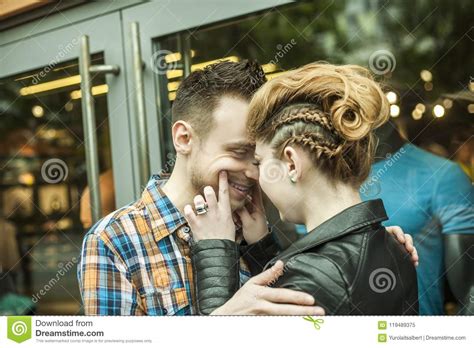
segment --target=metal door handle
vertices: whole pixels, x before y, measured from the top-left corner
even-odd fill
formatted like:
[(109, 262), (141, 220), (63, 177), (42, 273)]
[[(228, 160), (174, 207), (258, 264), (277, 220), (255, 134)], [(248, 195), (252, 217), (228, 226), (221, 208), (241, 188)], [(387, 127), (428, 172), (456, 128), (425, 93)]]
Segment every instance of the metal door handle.
[(137, 136), (139, 171), (140, 189), (142, 189), (148, 182), (150, 174), (150, 170), (148, 146), (148, 140), (146, 120), (146, 112), (143, 77), (143, 70), (145, 66), (142, 60), (140, 41), (140, 34), (138, 22), (131, 22), (131, 36), (133, 59), (134, 88), (135, 96), (135, 122)]
[(85, 35), (81, 37), (79, 61), (79, 67), (81, 79), (81, 85), (83, 118), (84, 138), (86, 161), (87, 175), (87, 179), (90, 192), (91, 212), (92, 222), (95, 223), (100, 219), (102, 214), (101, 205), (99, 179), (99, 166), (97, 142), (95, 110), (94, 105), (94, 100), (91, 89), (92, 85), (91, 73), (99, 73), (104, 74), (111, 73), (117, 76), (120, 72), (120, 68), (116, 65), (99, 65), (91, 66), (90, 57), (89, 37)]

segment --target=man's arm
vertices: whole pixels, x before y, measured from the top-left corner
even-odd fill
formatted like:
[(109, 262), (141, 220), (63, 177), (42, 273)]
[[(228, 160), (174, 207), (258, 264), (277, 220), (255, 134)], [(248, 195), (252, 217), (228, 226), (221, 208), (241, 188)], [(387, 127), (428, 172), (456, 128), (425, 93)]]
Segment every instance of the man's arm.
[(447, 277), (451, 290), (456, 298), (460, 305), (460, 309), (459, 314), (464, 315), (474, 315), (474, 235), (450, 234), (445, 236), (444, 242), (445, 244), (445, 261), (447, 273)]
[(144, 315), (143, 310), (139, 306), (138, 295), (136, 289), (132, 286), (130, 275), (123, 263), (110, 249), (99, 236), (93, 233), (88, 233), (84, 239), (81, 257), (81, 261), (78, 266), (78, 277), (85, 315)]
[(452, 163), (440, 170), (439, 178), (433, 193), (433, 214), (440, 221), (444, 238), (444, 251), (446, 275), (451, 289), (459, 304), (460, 314), (474, 315), (474, 274), (473, 270), (474, 264), (474, 188), (470, 180), (457, 164)]

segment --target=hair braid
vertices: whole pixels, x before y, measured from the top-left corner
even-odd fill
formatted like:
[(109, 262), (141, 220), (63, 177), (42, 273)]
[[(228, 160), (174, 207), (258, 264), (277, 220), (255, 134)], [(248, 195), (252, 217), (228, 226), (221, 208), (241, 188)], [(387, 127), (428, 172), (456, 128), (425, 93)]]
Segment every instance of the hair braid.
[(315, 153), (318, 158), (322, 155), (324, 155), (329, 158), (335, 157), (340, 154), (343, 148), (344, 144), (342, 143), (336, 145), (330, 142), (325, 140), (314, 133), (304, 133), (306, 134), (295, 135), (289, 138), (284, 144), (283, 148), (291, 143), (295, 143), (300, 144), (309, 148), (311, 152)]
[(309, 123), (315, 123), (321, 126), (332, 133), (336, 135), (335, 129), (330, 121), (329, 116), (321, 110), (316, 105), (312, 104), (293, 104), (286, 107), (279, 112), (275, 118), (278, 120), (274, 122), (272, 126), (274, 131), (275, 131), (280, 127), (287, 124), (290, 124), (297, 121), (303, 121)]

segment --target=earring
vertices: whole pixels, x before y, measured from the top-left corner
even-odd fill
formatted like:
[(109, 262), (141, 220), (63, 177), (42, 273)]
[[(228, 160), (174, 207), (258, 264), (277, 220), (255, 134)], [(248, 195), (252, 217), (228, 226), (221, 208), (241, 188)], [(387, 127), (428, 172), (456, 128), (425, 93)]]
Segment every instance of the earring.
[(287, 174), (289, 174), (289, 178), (292, 183), (295, 184), (297, 182), (296, 177), (295, 178), (296, 173), (293, 169), (292, 171)]

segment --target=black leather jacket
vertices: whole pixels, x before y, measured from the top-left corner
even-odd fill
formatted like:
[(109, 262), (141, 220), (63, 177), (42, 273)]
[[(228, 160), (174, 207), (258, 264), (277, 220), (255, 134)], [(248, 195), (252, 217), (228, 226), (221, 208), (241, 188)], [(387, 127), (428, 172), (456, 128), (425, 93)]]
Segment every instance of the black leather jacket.
[[(270, 260), (263, 269), (270, 267), (278, 260), (283, 260), (285, 264), (284, 273), (273, 286), (303, 291), (313, 295), (318, 305), (324, 308), (328, 315), (361, 315), (365, 314), (380, 315), (418, 315), (418, 295), (416, 271), (404, 246), (387, 233), (381, 224), (387, 217), (382, 201), (378, 199), (361, 203), (347, 209), (328, 220), (294, 243), (287, 249)], [(268, 237), (255, 245), (239, 249), (234, 242), (227, 240), (204, 240), (197, 243), (191, 248), (193, 257), (198, 314), (208, 314), (226, 302), (238, 289), (238, 256), (242, 255), (254, 273), (260, 271), (263, 264), (276, 250)]]

